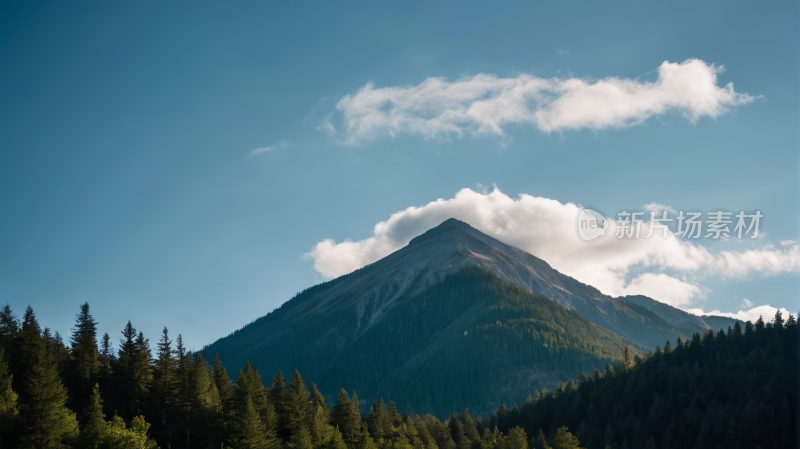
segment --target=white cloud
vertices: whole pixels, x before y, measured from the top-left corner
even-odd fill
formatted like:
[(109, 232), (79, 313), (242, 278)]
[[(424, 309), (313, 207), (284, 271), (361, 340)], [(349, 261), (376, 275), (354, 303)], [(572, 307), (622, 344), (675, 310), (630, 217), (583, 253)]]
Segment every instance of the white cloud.
[(742, 306), (743, 310), (745, 308), (751, 307), (753, 306), (753, 302), (745, 298), (743, 298)]
[[(428, 78), (420, 84), (377, 88), (370, 82), (356, 92), (342, 97), (336, 107), (344, 121), (345, 141), (352, 144), (384, 136), (392, 137), (402, 134), (418, 135), (428, 138), (461, 136), (467, 133), (505, 135), (504, 126), (516, 124), (531, 124), (546, 133), (570, 130), (616, 128), (639, 124), (650, 117), (672, 111), (681, 113), (692, 122), (706, 116), (714, 118), (726, 112), (732, 107), (752, 102), (757, 97), (735, 92), (731, 83), (721, 87), (717, 85), (717, 76), (724, 68), (696, 59), (690, 59), (680, 63), (664, 62), (658, 69), (658, 79), (654, 82), (644, 82), (634, 79), (610, 77), (595, 81), (581, 78), (547, 79), (525, 74), (512, 78), (501, 78), (488, 74), (480, 74), (453, 82), (440, 78)], [(329, 122), (322, 127), (331, 132), (333, 126)]]
[(273, 145), (256, 149), (250, 152), (246, 157), (251, 157), (267, 152), (269, 152), (277, 148), (284, 148), (292, 145), (292, 143), (285, 140), (281, 140), (281, 141)]
[[(313, 260), (314, 268), (326, 278), (337, 277), (376, 261), (404, 246), (413, 238), (451, 217), (464, 221), (481, 231), (506, 243), (524, 250), (546, 261), (556, 269), (613, 296), (632, 294), (643, 294), (676, 306), (686, 306), (705, 296), (706, 288), (699, 283), (705, 276), (714, 275), (740, 279), (749, 276), (764, 276), (800, 272), (800, 250), (797, 245), (778, 248), (768, 244), (760, 248), (741, 252), (724, 251), (714, 255), (701, 245), (671, 237), (667, 239), (656, 238), (627, 241), (614, 238), (615, 222), (611, 219), (607, 237), (591, 245), (578, 241), (573, 224), (580, 207), (571, 203), (563, 204), (554, 200), (522, 194), (516, 200), (495, 188), (486, 194), (469, 189), (462, 189), (451, 199), (439, 199), (421, 207), (410, 207), (375, 225), (373, 235), (363, 240), (337, 243), (330, 239), (319, 242), (305, 257)], [(647, 223), (643, 223), (642, 236), (647, 234)]]
[(714, 310), (706, 312), (702, 308), (682, 309), (685, 311), (697, 315), (712, 315), (723, 316), (736, 319), (742, 321), (749, 321), (753, 322), (757, 321), (759, 317), (763, 317), (764, 322), (772, 322), (776, 312), (780, 310), (785, 321), (791, 312), (784, 308), (779, 309), (768, 305), (759, 306), (746, 310), (741, 310), (735, 313), (722, 312), (718, 310)]

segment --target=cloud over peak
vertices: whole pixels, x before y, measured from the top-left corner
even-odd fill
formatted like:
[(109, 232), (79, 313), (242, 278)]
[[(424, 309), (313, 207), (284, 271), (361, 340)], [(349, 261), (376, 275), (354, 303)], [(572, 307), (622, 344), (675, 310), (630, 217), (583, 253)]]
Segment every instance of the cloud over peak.
[(650, 117), (676, 111), (692, 122), (706, 116), (715, 118), (736, 106), (752, 102), (756, 97), (734, 91), (732, 83), (718, 87), (717, 76), (724, 68), (696, 59), (690, 59), (680, 63), (664, 62), (658, 69), (658, 79), (653, 82), (644, 82), (634, 79), (611, 77), (595, 81), (581, 78), (547, 79), (525, 74), (512, 78), (500, 78), (490, 74), (479, 74), (452, 82), (436, 77), (427, 78), (421, 84), (377, 88), (370, 82), (354, 93), (345, 95), (335, 106), (343, 121), (343, 132), (346, 142), (356, 144), (381, 137), (393, 137), (404, 134), (433, 138), (447, 138), (453, 136), (492, 134), (504, 137), (507, 125), (528, 124), (545, 133), (584, 129), (596, 130), (630, 126), (643, 122)]
[[(707, 276), (742, 279), (752, 276), (769, 276), (800, 272), (800, 249), (796, 244), (779, 247), (768, 244), (744, 251), (721, 251), (715, 254), (700, 244), (671, 237), (667, 239), (622, 240), (614, 238), (614, 221), (607, 238), (588, 246), (575, 236), (574, 221), (580, 209), (578, 205), (522, 194), (513, 199), (496, 188), (483, 194), (464, 188), (451, 199), (439, 199), (421, 207), (411, 207), (393, 214), (390, 218), (375, 225), (372, 235), (363, 240), (336, 242), (329, 239), (318, 242), (306, 256), (313, 261), (314, 269), (328, 279), (340, 276), (378, 260), (407, 245), (411, 239), (438, 225), (449, 218), (456, 218), (505, 243), (526, 251), (544, 260), (561, 272), (593, 286), (612, 296), (643, 294), (672, 305), (684, 307), (704, 298), (708, 289), (699, 282)], [(644, 222), (642, 231), (645, 236), (648, 229)]]

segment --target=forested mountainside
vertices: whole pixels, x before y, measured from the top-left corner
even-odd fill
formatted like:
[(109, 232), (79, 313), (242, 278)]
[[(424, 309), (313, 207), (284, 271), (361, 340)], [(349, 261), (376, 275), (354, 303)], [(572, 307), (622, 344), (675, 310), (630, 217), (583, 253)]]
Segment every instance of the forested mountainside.
[[(187, 353), (179, 335), (174, 342), (165, 328), (153, 352), (148, 339), (128, 322), (121, 332), (120, 348), (114, 351), (108, 333), (98, 342), (96, 324), (86, 303), (80, 308), (68, 347), (58, 332), (41, 328), (30, 305), (20, 323), (7, 304), (0, 312), (0, 448), (187, 449), (193, 448), (272, 449), (528, 449), (526, 433), (517, 427), (504, 435), (479, 417), (473, 421), (467, 409), (443, 422), (432, 415), (402, 416), (393, 402), (376, 401), (370, 405), (341, 389), (335, 402), (328, 402), (312, 382), (309, 389), (296, 369), (289, 382), (279, 371), (267, 389), (260, 374), (248, 361), (233, 382), (217, 356), (210, 365), (200, 353)], [(564, 427), (555, 443), (575, 440)]]
[[(545, 297), (527, 292), (487, 270), (472, 266), (453, 274), (415, 296), (400, 301), (383, 316), (379, 325), (372, 326), (352, 340), (356, 324), (335, 314), (319, 316), (319, 320), (309, 323), (310, 328), (265, 331), (258, 322), (202, 351), (207, 358), (218, 352), (226, 360), (225, 354), (247, 352), (253, 365), (271, 372), (298, 369), (317, 381), (320, 388), (330, 393), (339, 389), (356, 390), (369, 401), (384, 397), (392, 397), (401, 410), (445, 417), (453, 411), (468, 408), (475, 413), (490, 413), (501, 404), (521, 401), (534, 389), (552, 388), (579, 370), (590, 371), (621, 359), (627, 345), (637, 354), (646, 349), (591, 322)], [(284, 331), (291, 344), (281, 344), (285, 339), (269, 337)], [(327, 329), (323, 335), (308, 329)]]
[[(410, 298), (417, 296), (449, 275), (468, 267), (481, 267), (529, 292), (542, 295), (567, 308), (578, 312), (592, 322), (615, 332), (652, 350), (659, 343), (682, 334), (681, 328), (646, 308), (618, 298), (612, 298), (553, 269), (544, 261), (492, 238), (458, 220), (450, 219), (410, 241), (409, 245), (374, 263), (341, 277), (306, 290), (284, 304), (278, 309), (207, 347), (205, 355), (218, 352), (227, 361), (237, 366), (251, 359), (256, 367), (270, 372), (291, 367), (294, 355), (316, 350), (314, 346), (330, 344), (335, 338), (336, 352), (353, 343), (373, 327), (387, 331), (390, 327), (382, 321), (387, 313)], [(308, 373), (317, 379), (323, 372), (315, 371)], [(269, 365), (260, 365), (267, 360)], [(331, 354), (323, 354), (330, 359)]]
[(519, 406), (500, 409), (490, 421), (504, 431), (521, 425), (530, 435), (554, 436), (559, 428), (567, 426), (588, 449), (602, 449), (607, 447), (656, 449), (757, 448), (797, 449), (798, 372), (797, 321), (791, 314), (786, 321), (779, 311), (771, 322), (765, 323), (761, 318), (754, 324), (748, 321), (743, 330), (738, 322), (731, 328), (694, 335), (686, 342), (678, 340), (673, 348), (669, 341), (653, 354), (643, 356), (589, 376), (582, 375), (561, 385), (554, 393), (542, 392), (534, 395)]

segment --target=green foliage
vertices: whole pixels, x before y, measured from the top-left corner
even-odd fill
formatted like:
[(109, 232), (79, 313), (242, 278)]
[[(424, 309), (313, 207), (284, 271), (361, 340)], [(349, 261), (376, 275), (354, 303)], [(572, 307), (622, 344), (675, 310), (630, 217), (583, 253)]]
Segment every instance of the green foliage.
[(4, 347), (0, 346), (0, 447), (3, 447), (3, 440), (7, 438), (11, 431), (16, 421), (18, 414), (18, 406), (17, 402), (18, 396), (12, 389), (12, 382), (13, 378), (8, 369), (8, 364), (5, 360), (5, 352)]
[[(42, 449), (47, 448), (64, 448), (78, 436), (78, 427), (75, 414), (67, 408), (68, 392), (59, 375), (55, 361), (47, 349), (47, 342), (39, 336), (32, 334), (28, 342), (30, 354), (26, 379), (25, 400), (22, 409), (22, 422), (24, 430), (21, 436), (22, 447), (26, 447)], [(29, 325), (28, 330), (38, 328), (38, 324), (35, 326)]]
[(771, 322), (756, 326), (746, 323), (744, 336), (733, 329), (728, 333), (722, 330), (693, 335), (688, 345), (680, 343), (673, 350), (643, 357), (642, 362), (625, 372), (615, 372), (610, 366), (601, 377), (598, 373), (577, 383), (566, 381), (552, 394), (545, 394), (519, 407), (498, 410), (492, 418), (504, 430), (520, 425), (527, 429), (557, 429), (566, 435), (569, 429), (580, 432), (577, 437), (559, 437), (558, 432), (551, 443), (553, 447), (573, 447), (581, 441), (591, 449), (607, 447), (691, 447), (704, 448), (797, 447), (796, 435), (791, 429), (796, 417), (798, 367), (796, 325), (791, 316), (781, 326)]
[(245, 395), (245, 399), (237, 416), (233, 431), (230, 440), (230, 444), (233, 449), (266, 449), (269, 445), (269, 440), (259, 415), (254, 406), (250, 395)]
[(577, 437), (571, 434), (566, 426), (565, 426), (558, 429), (554, 438), (552, 442), (552, 449), (579, 449), (580, 442)]
[(124, 420), (118, 416), (114, 416), (111, 421), (107, 425), (106, 431), (96, 446), (99, 449), (117, 449), (121, 448), (130, 449), (159, 449), (160, 446), (153, 440), (148, 437), (147, 432), (150, 426), (145, 420), (143, 416), (138, 416), (133, 418), (130, 425), (126, 427)]

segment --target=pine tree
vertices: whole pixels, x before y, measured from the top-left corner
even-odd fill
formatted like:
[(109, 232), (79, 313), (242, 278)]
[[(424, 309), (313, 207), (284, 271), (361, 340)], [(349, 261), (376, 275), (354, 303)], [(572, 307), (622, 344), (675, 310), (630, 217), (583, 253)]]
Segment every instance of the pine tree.
[(330, 411), (329, 407), (326, 403), (324, 396), (318, 391), (316, 386), (313, 382), (311, 385), (310, 394), (311, 402), (313, 407), (321, 406), (324, 409), (325, 413), (329, 415)]
[(550, 449), (546, 441), (546, 439), (545, 435), (541, 429), (540, 428), (537, 436), (533, 442), (533, 449)]
[(784, 324), (784, 320), (781, 312), (778, 308), (774, 317), (773, 322), (773, 326), (778, 329), (782, 328)]
[(447, 422), (449, 429), (451, 437), (455, 443), (458, 449), (469, 449), (471, 446), (470, 442), (467, 438), (464, 433), (463, 425), (454, 412), (451, 415)]
[(286, 381), (280, 370), (273, 378), (269, 391), (269, 400), (275, 410), (277, 418), (278, 437), (284, 440), (290, 439), (291, 429), (288, 427), (292, 420), (289, 394), (287, 392)]
[(393, 426), (398, 427), (402, 422), (402, 417), (398, 412), (395, 404), (393, 400), (390, 400), (387, 411), (389, 420)]
[(7, 303), (0, 311), (0, 345), (5, 345), (7, 341), (17, 336), (19, 332), (19, 323), (10, 306)]
[(354, 446), (357, 442), (357, 433), (360, 428), (353, 428), (354, 416), (353, 407), (346, 391), (342, 388), (340, 391), (338, 398), (333, 410), (332, 423), (340, 432), (345, 443), (349, 446)]
[(789, 316), (786, 322), (786, 327), (788, 328), (791, 326), (795, 326), (797, 322), (794, 316), (795, 315), (789, 314)]
[(32, 339), (31, 356), (26, 381), (26, 401), (23, 405), (22, 414), (24, 430), (21, 438), (24, 446), (39, 448), (61, 448), (64, 443), (72, 440), (78, 436), (78, 427), (75, 414), (67, 408), (68, 394), (58, 374), (55, 362), (47, 353), (45, 342), (40, 337)]
[(18, 415), (18, 402), (17, 404), (18, 395), (12, 390), (12, 382), (13, 378), (8, 369), (8, 363), (4, 360), (5, 353), (4, 348), (0, 345), (0, 447), (3, 447), (3, 436), (10, 431)]
[(212, 405), (212, 401), (210, 395), (210, 391), (212, 383), (209, 373), (208, 366), (201, 352), (194, 353), (194, 359), (192, 362), (191, 369), (189, 395), (189, 400), (191, 408), (198, 409)]
[(97, 323), (90, 313), (88, 303), (85, 303), (80, 306), (80, 310), (76, 318), (75, 326), (72, 330), (72, 336), (70, 340), (75, 367), (74, 371), (78, 379), (79, 393), (76, 398), (80, 408), (82, 408), (89, 395), (99, 367), (97, 339)]
[(759, 316), (759, 319), (756, 321), (755, 326), (756, 331), (762, 330), (765, 326), (765, 323), (763, 319), (763, 316)]
[(100, 441), (107, 431), (107, 425), (105, 420), (105, 416), (103, 412), (103, 403), (98, 384), (95, 384), (92, 394), (84, 411), (84, 420), (86, 423), (81, 433), (81, 439), (86, 447), (100, 447)]
[(465, 436), (470, 440), (474, 449), (477, 449), (476, 446), (479, 446), (481, 438), (473, 421), (467, 409), (462, 412), (461, 419), (463, 424)]
[(664, 355), (668, 355), (672, 353), (673, 351), (672, 347), (669, 340), (667, 340), (664, 347)]
[(243, 410), (237, 416), (237, 421), (235, 424), (235, 429), (230, 440), (230, 444), (233, 449), (264, 449), (270, 446), (259, 415), (254, 408), (252, 401), (248, 395), (245, 399)]
[(213, 368), (212, 375), (213, 381), (217, 389), (220, 400), (222, 403), (226, 403), (232, 394), (232, 388), (230, 379), (224, 367), (223, 366), (218, 354), (215, 354), (213, 361)]
[(247, 361), (244, 369), (240, 371), (236, 381), (236, 392), (233, 400), (236, 405), (236, 410), (240, 412), (244, 409), (248, 397), (254, 408), (259, 414), (259, 416), (263, 416), (267, 402), (267, 398), (262, 379), (258, 371), (253, 369), (251, 363)]
[(323, 447), (325, 449), (348, 449), (347, 445), (343, 439), (341, 432), (336, 430), (331, 433), (330, 438)]
[(169, 337), (168, 329), (164, 327), (158, 343), (154, 371), (154, 379), (157, 395), (159, 399), (159, 407), (163, 414), (165, 410), (174, 406), (177, 401), (177, 383), (176, 374), (177, 364), (172, 347), (172, 341)]
[(293, 435), (300, 432), (301, 428), (309, 429), (311, 421), (311, 403), (303, 380), (298, 370), (295, 370), (292, 377), (292, 381), (289, 388), (289, 406), (290, 410), (288, 427)]
[(357, 393), (354, 391), (351, 402), (352, 411), (350, 428), (353, 429), (354, 437), (356, 441), (355, 444), (358, 444), (360, 441), (361, 419), (360, 402), (358, 398)]
[(558, 429), (554, 438), (552, 442), (552, 449), (578, 449), (580, 441), (579, 442), (578, 438), (571, 434), (566, 426), (565, 426)]
[(527, 436), (524, 430), (520, 427), (516, 427), (509, 430), (508, 435), (502, 439), (501, 449), (528, 449)]
[(26, 367), (33, 359), (41, 339), (41, 329), (31, 306), (29, 305), (25, 312), (19, 334), (22, 360), (26, 363)]
[(308, 430), (305, 425), (299, 425), (296, 430), (292, 435), (290, 440), (287, 446), (292, 449), (313, 449), (313, 443), (312, 438)]

